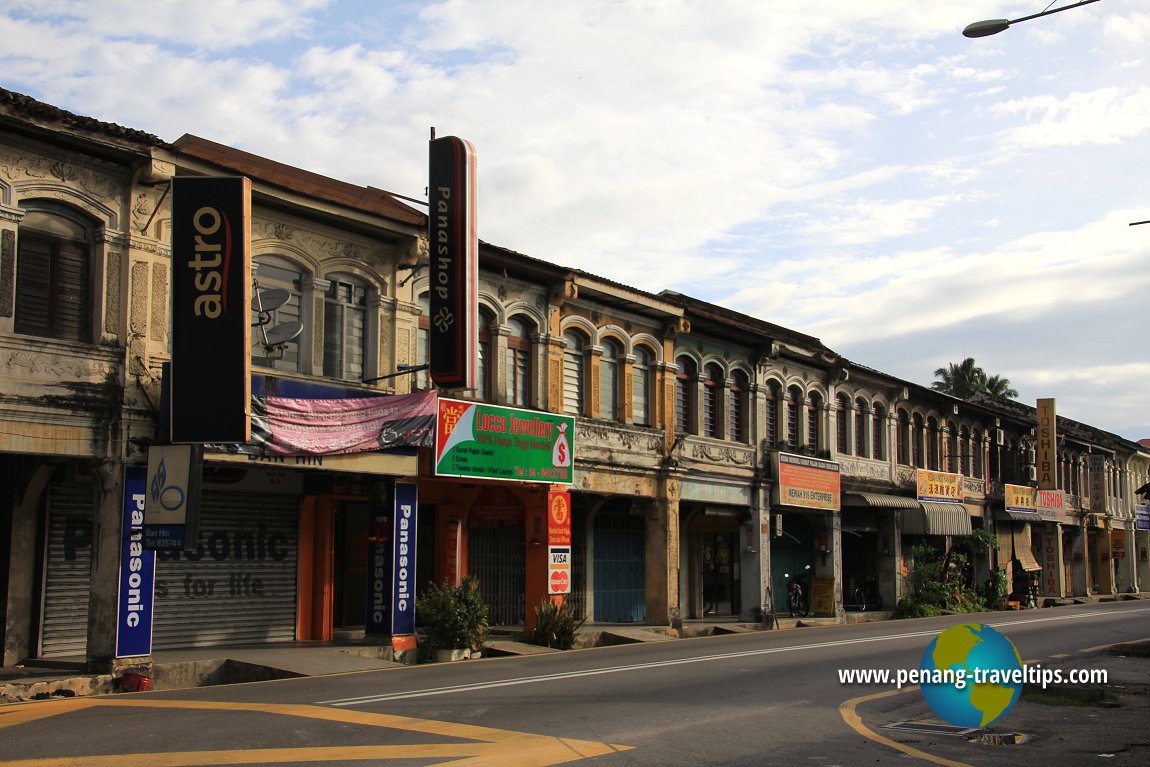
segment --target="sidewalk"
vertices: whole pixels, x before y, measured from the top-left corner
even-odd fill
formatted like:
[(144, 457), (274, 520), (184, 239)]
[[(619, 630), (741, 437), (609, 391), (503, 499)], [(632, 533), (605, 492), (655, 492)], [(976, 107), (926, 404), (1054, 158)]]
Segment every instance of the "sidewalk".
[[(1068, 764), (1145, 765), (1150, 759), (1150, 643), (1115, 647), (1110, 652), (1045, 661), (1042, 666), (1066, 670), (1106, 669), (1109, 684), (1091, 686), (1027, 687), (1015, 708), (989, 727), (968, 736), (920, 732), (890, 726), (902, 724), (946, 725), (932, 713), (917, 688), (862, 703), (856, 708), (866, 726), (876, 735), (958, 767), (965, 764), (992, 767), (1016, 767), (1020, 765)], [(866, 748), (887, 749), (891, 746), (868, 741)]]

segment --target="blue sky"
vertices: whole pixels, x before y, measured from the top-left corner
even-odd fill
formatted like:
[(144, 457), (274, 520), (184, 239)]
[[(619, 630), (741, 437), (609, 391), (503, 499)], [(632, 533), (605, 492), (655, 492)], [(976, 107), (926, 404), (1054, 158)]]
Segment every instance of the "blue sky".
[(301, 0), (10, 0), (0, 15), (0, 84), (68, 110), (174, 139), (188, 132), (339, 179), (421, 198), (426, 182), (426, 144), (430, 129), (471, 140), (479, 153), (480, 237), (488, 242), (649, 290), (674, 289), (810, 334), (853, 361), (926, 385), (936, 368), (972, 355), (985, 370), (1009, 377), (1025, 403), (1054, 396), (1061, 414), (1132, 439), (1150, 437), (1150, 226), (1127, 225), (1150, 218), (1150, 9), (1145, 0), (1107, 0), (1020, 24), (997, 36), (970, 41), (960, 31), (975, 19), (1020, 17), (1043, 10), (1044, 1), (801, 0), (484, 0), (393, 2)]

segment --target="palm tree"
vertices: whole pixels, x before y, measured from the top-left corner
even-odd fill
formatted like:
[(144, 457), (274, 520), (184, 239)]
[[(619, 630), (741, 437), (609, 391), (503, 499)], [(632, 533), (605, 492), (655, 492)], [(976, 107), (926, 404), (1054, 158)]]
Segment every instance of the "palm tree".
[(986, 392), (996, 397), (1013, 399), (1019, 397), (1019, 392), (1011, 386), (1009, 379), (998, 375), (992, 375), (987, 378), (985, 384), (986, 388)]
[(932, 389), (957, 397), (966, 399), (978, 394), (987, 394), (1002, 398), (1014, 398), (1019, 396), (1019, 392), (1011, 387), (1009, 379), (999, 375), (988, 376), (972, 357), (967, 357), (960, 364), (948, 363), (947, 367), (935, 369), (934, 374), (939, 380), (931, 384)]
[(967, 398), (978, 392), (983, 391), (986, 383), (986, 374), (976, 363), (973, 357), (967, 357), (960, 364), (948, 363), (947, 368), (939, 368), (934, 371), (935, 377), (941, 379), (931, 384), (931, 388), (956, 397)]

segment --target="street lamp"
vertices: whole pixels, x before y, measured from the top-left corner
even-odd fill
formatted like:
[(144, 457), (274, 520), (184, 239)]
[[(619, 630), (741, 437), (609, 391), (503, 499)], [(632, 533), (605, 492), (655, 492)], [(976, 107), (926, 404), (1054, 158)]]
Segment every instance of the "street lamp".
[(1096, 2), (1099, 0), (1082, 0), (1071, 5), (1053, 9), (1048, 9), (1038, 13), (1012, 20), (1004, 19), (996, 19), (980, 21), (969, 24), (963, 31), (963, 35), (969, 38), (975, 38), (989, 36), (1003, 31), (1013, 24), (1049, 15)]

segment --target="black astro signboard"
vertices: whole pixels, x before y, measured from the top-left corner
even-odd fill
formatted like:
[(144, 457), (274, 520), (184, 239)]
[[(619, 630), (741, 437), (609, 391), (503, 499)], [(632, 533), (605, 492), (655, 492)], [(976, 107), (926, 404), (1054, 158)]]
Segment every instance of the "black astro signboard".
[(250, 438), (250, 180), (240, 177), (175, 177), (172, 181), (172, 264), (173, 310), (171, 380), (171, 441), (175, 443), (199, 443), (210, 442), (247, 443)]
[(470, 143), (454, 136), (431, 140), (429, 150), (430, 207), (429, 211), (430, 277), (429, 313), (430, 375), (436, 386), (454, 389), (470, 389), (475, 387), (476, 352), (478, 341), (478, 240), (476, 226), (477, 189), (476, 180), (476, 153)]

